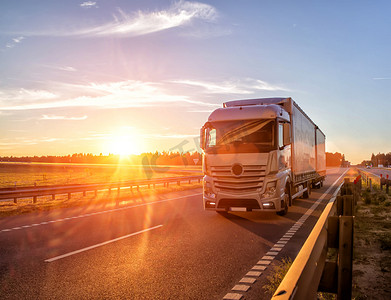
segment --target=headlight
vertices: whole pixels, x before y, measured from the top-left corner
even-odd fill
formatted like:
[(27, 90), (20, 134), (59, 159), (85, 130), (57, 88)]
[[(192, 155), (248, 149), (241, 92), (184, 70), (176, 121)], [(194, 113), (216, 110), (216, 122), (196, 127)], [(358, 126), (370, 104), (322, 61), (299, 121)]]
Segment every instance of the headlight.
[(266, 187), (265, 192), (262, 196), (262, 198), (271, 198), (275, 196), (276, 192), (276, 187), (277, 183), (278, 182), (275, 181), (267, 183)]

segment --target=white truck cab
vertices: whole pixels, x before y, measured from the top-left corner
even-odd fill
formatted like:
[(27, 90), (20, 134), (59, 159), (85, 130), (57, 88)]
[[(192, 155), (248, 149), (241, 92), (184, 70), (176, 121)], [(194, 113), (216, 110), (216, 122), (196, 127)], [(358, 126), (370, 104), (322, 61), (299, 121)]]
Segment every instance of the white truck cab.
[[(282, 215), (287, 213), (288, 207), (292, 202), (292, 198), (302, 195), (307, 196), (312, 185), (322, 184), (325, 174), (325, 165), (322, 174), (318, 173), (316, 169), (317, 160), (316, 137), (317, 126), (301, 111), (291, 98), (264, 98), (256, 99), (232, 101), (224, 103), (223, 107), (213, 111), (201, 130), (201, 147), (203, 151), (203, 198), (205, 210), (213, 210), (218, 212), (235, 211), (274, 211)], [(323, 137), (323, 153), (317, 159), (325, 161), (324, 142)], [(298, 167), (299, 162), (304, 165)]]

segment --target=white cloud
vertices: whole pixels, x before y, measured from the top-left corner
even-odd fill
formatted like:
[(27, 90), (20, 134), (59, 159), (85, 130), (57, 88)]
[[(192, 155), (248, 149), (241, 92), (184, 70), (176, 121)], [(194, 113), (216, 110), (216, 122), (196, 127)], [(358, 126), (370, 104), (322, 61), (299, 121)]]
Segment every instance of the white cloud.
[(26, 101), (30, 102), (32, 101), (43, 100), (54, 99), (58, 97), (57, 95), (51, 92), (44, 90), (29, 89), (19, 88), (21, 89), (11, 90), (7, 90), (1, 91), (0, 89), (0, 104), (1, 106), (1, 102), (20, 101)]
[(140, 11), (134, 14), (128, 14), (118, 8), (118, 15), (114, 15), (114, 20), (111, 22), (103, 25), (81, 30), (73, 33), (73, 35), (98, 36), (114, 35), (121, 36), (134, 36), (147, 34), (185, 25), (196, 19), (205, 20), (214, 20), (216, 17), (216, 11), (214, 7), (206, 4), (195, 2), (180, 1), (172, 5), (169, 9), (148, 13)]
[(203, 89), (208, 93), (215, 94), (252, 94), (256, 91), (260, 90), (267, 91), (289, 91), (289, 89), (279, 86), (268, 83), (264, 81), (255, 79), (248, 78), (243, 80), (237, 80), (218, 82), (212, 82), (188, 80), (180, 80), (172, 81), (170, 82), (181, 84), (199, 87)]
[(93, 1), (88, 1), (81, 3), (80, 6), (86, 8), (97, 7), (96, 5), (97, 3)]
[(72, 72), (78, 71), (74, 68), (69, 66), (61, 66), (56, 69), (58, 69), (63, 71)]
[(19, 43), (25, 38), (22, 36), (15, 38), (12, 39), (14, 43)]
[(377, 78), (373, 78), (373, 80), (391, 80), (391, 77), (375, 77)]
[[(48, 30), (39, 32), (27, 32), (23, 35), (36, 36), (65, 36), (86, 37), (109, 36), (114, 36), (127, 37), (143, 35), (183, 26), (188, 25), (197, 20), (209, 22), (214, 21), (217, 17), (217, 10), (212, 6), (207, 4), (196, 2), (182, 1), (182, 0), (172, 4), (170, 7), (165, 10), (155, 11), (151, 12), (141, 11), (130, 13), (122, 10), (118, 7), (118, 13), (113, 15), (113, 21), (87, 28), (83, 28), (75, 30), (57, 31)], [(90, 1), (82, 3), (86, 7), (91, 7), (94, 2)]]
[(20, 42), (26, 38), (22, 36), (18, 36), (20, 37), (12, 38), (12, 41), (7, 43), (5, 47), (9, 49), (14, 48), (17, 44), (22, 43)]
[[(71, 98), (58, 98), (53, 101), (32, 101), (26, 102), (17, 101), (13, 103), (9, 101), (1, 101), (4, 97), (0, 94), (0, 110), (11, 110), (42, 109), (65, 107), (88, 107), (111, 108), (146, 107), (163, 105), (171, 103), (176, 103), (179, 105), (187, 105), (199, 107), (216, 107), (216, 104), (208, 103), (191, 99), (187, 96), (177, 95), (169, 93), (158, 83), (136, 81), (128, 80), (129, 81), (112, 82), (99, 84), (97, 83), (92, 83), (88, 85), (72, 85), (72, 90), (78, 89), (80, 96)], [(43, 99), (39, 95), (45, 96), (49, 99), (57, 96), (49, 92), (40, 91), (35, 99)], [(29, 95), (31, 101), (35, 95)], [(14, 97), (14, 99), (20, 100), (22, 97)]]
[(89, 117), (85, 115), (81, 117), (69, 117), (65, 116), (49, 115), (42, 115), (41, 120), (85, 120)]

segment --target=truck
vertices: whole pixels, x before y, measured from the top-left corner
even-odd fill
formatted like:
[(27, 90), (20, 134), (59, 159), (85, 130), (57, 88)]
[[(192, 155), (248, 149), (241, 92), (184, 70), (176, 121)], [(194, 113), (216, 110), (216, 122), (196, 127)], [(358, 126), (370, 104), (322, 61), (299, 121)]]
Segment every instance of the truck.
[(203, 191), (203, 204), (205, 210), (226, 213), (230, 211), (264, 211), (275, 212), (280, 215), (285, 215), (295, 198), (299, 197), (308, 198), (312, 188), (321, 188), (326, 176), (325, 135), (291, 97), (285, 98), (268, 98), (237, 100), (225, 102), (222, 107), (213, 111), (200, 131), (200, 145), (202, 149)]

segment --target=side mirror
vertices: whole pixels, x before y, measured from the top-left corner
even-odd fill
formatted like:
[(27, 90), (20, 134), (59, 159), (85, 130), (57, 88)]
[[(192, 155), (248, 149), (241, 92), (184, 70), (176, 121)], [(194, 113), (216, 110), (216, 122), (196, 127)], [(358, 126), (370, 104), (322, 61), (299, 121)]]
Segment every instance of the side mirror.
[(283, 142), (284, 146), (291, 144), (291, 128), (289, 123), (284, 123), (283, 126)]
[(205, 150), (205, 126), (202, 126), (202, 127), (200, 131), (200, 145), (201, 149)]

